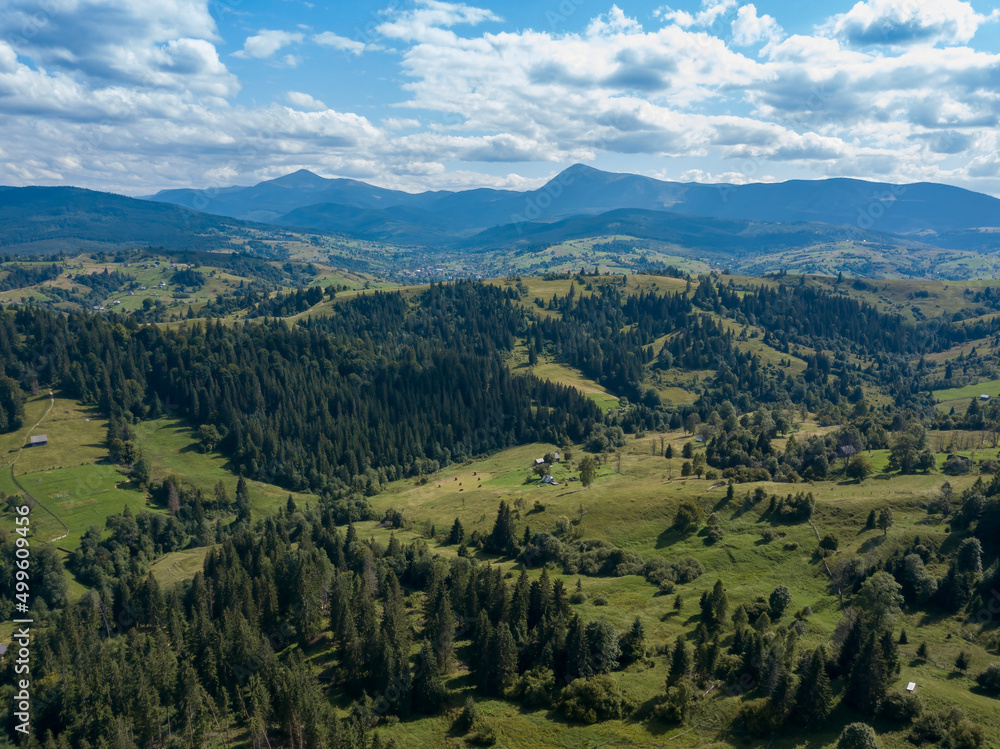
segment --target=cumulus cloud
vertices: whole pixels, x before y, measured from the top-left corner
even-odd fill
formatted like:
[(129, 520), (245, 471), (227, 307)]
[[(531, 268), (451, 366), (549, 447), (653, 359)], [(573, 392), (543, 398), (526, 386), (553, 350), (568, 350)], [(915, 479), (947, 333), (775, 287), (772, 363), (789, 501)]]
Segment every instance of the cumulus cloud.
[(702, 0), (701, 8), (699, 12), (693, 14), (683, 10), (673, 10), (667, 6), (654, 10), (654, 16), (673, 23), (684, 28), (704, 28), (711, 27), (721, 18), (737, 7), (737, 0)]
[(294, 91), (290, 91), (285, 94), (286, 101), (294, 107), (300, 109), (310, 111), (322, 111), (329, 108), (323, 102), (306, 93)]
[(304, 34), (300, 32), (290, 32), (279, 30), (261, 29), (258, 33), (246, 39), (242, 50), (235, 52), (234, 56), (246, 58), (266, 59), (271, 57), (283, 48), (291, 44), (303, 42)]
[[(40, 4), (29, 0), (8, 0), (0, 17), (0, 37), (6, 40), (5, 47), (33, 63), (33, 67), (99, 86), (154, 87), (232, 97), (239, 89), (239, 83), (220, 61), (214, 45), (218, 38), (216, 26), (203, 0), (152, 0), (139, 4), (125, 0), (81, 0)], [(0, 51), (0, 65), (10, 73), (14, 62), (9, 52)]]
[[(219, 37), (205, 0), (76, 0), (52, 6), (29, 37), (16, 33), (32, 8), (27, 0), (7, 0), (11, 11), (0, 20), (0, 127), (4, 133), (0, 183), (68, 182), (142, 193), (165, 186), (247, 184), (303, 167), (398, 187), (533, 186), (533, 180), (485, 175), (469, 164), (562, 163), (642, 155), (646, 164), (687, 178), (733, 182), (796, 176), (878, 176), (898, 181), (936, 179), (1000, 192), (998, 158), (1000, 55), (969, 47), (977, 28), (989, 20), (958, 0), (934, 2), (867, 0), (810, 32), (785, 36), (778, 20), (736, 0), (704, 0), (698, 13), (660, 10), (658, 22), (641, 24), (625, 2), (576, 25), (580, 31), (512, 29), (488, 8), (431, 0), (388, 11), (375, 31), (394, 42), (401, 88), (391, 117), (377, 111), (378, 124), (342, 105), (337, 86), (313, 82), (281, 86), (273, 104), (252, 105), (237, 98), (241, 84), (218, 55)], [(237, 57), (293, 66), (307, 42), (358, 56), (378, 46), (301, 26), (292, 31), (262, 29), (244, 40)], [(864, 41), (885, 27), (894, 41)]]
[(764, 41), (771, 42), (780, 38), (783, 32), (782, 28), (772, 16), (768, 15), (758, 16), (756, 7), (752, 3), (739, 8), (736, 18), (731, 25), (734, 44), (741, 46), (748, 46)]
[(832, 17), (821, 29), (825, 33), (839, 37), (856, 46), (883, 45), (905, 45), (921, 43), (935, 44), (940, 42), (953, 44), (969, 42), (982, 24), (997, 18), (998, 13), (995, 9), (990, 16), (979, 14), (965, 0), (865, 0), (854, 5), (849, 12)]
[(445, 39), (450, 34), (444, 30), (460, 24), (476, 25), (488, 21), (501, 21), (500, 17), (488, 9), (474, 7), (458, 3), (443, 2), (439, 0), (417, 0), (417, 6), (414, 10), (397, 13), (393, 19), (380, 25), (377, 30), (386, 37), (413, 42)]

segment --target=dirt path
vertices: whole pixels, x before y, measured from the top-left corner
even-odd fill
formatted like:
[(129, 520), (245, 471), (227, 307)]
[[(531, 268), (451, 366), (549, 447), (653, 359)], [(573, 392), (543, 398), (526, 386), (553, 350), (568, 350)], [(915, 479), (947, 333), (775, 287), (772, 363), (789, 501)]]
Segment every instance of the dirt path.
[[(841, 586), (834, 576), (828, 564), (825, 555), (822, 558), (826, 571), (831, 582), (836, 586), (842, 609), (845, 608), (843, 593)], [(814, 522), (810, 519), (808, 522), (814, 531), (818, 542), (821, 541), (820, 533)]]

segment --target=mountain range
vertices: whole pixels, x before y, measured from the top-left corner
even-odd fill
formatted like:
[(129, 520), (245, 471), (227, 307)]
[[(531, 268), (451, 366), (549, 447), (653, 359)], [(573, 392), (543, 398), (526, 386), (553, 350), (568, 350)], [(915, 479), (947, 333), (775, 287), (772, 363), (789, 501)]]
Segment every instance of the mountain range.
[[(638, 175), (610, 173), (579, 164), (570, 167), (538, 189), (524, 192), (490, 189), (412, 193), (382, 188), (355, 180), (323, 178), (305, 169), (252, 186), (209, 190), (181, 189), (160, 192), (149, 199), (234, 218), (347, 234), (373, 240), (403, 244), (487, 248), (496, 243), (529, 243), (543, 234), (550, 242), (553, 229), (539, 227), (575, 217), (598, 216), (621, 210), (669, 213), (686, 217), (760, 224), (808, 224), (840, 227), (836, 234), (863, 237), (868, 232), (897, 236), (922, 245), (961, 250), (988, 251), (999, 249), (1000, 199), (956, 187), (931, 183), (896, 185), (845, 178), (738, 185), (669, 182)], [(648, 216), (642, 220), (620, 214), (595, 223), (619, 222), (648, 224)], [(662, 216), (652, 224), (672, 223)]]
[[(485, 189), (408, 193), (347, 179), (330, 179), (302, 170), (249, 187), (169, 190), (141, 199), (71, 187), (0, 187), (0, 251), (10, 254), (84, 250), (129, 246), (269, 252), (294, 233), (363, 239), (415, 250), (420, 257), (440, 251), (455, 255), (511, 250), (524, 252), (585, 238), (629, 237), (661, 243), (659, 247), (724, 264), (797, 249), (822, 248), (848, 239), (910, 266), (909, 253), (938, 248), (993, 254), (1000, 249), (1000, 199), (951, 186), (929, 183), (899, 185), (843, 179), (740, 185), (667, 182), (633, 174), (614, 174), (576, 164), (537, 189), (528, 191)], [(924, 253), (924, 264), (935, 260)]]

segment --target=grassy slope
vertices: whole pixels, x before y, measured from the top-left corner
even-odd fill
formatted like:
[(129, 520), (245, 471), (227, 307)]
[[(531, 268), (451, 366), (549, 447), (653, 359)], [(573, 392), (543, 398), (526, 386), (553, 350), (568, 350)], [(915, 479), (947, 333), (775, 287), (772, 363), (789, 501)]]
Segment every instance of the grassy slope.
[[(528, 501), (518, 529), (549, 530), (560, 516), (575, 518), (584, 507), (579, 532), (583, 538), (603, 538), (648, 555), (697, 557), (708, 571), (699, 580), (678, 588), (687, 603), (679, 617), (672, 613), (673, 596), (662, 596), (641, 578), (584, 578), (584, 590), (592, 597), (600, 592), (608, 598), (608, 607), (597, 607), (588, 602), (576, 607), (586, 618), (604, 617), (622, 631), (637, 615), (643, 620), (650, 643), (663, 643), (696, 627), (697, 599), (721, 577), (728, 588), (732, 607), (769, 594), (778, 583), (788, 585), (793, 595), (792, 611), (808, 605), (814, 610), (801, 649), (827, 642), (841, 616), (839, 602), (820, 561), (813, 555), (817, 537), (808, 524), (776, 526), (785, 536), (765, 544), (757, 531), (769, 525), (765, 502), (747, 513), (739, 510), (741, 494), (759, 485), (739, 486), (734, 502), (726, 506), (724, 490), (707, 480), (679, 479), (680, 458), (672, 460), (672, 481), (666, 459), (652, 455), (652, 436), (630, 442), (624, 449), (621, 475), (605, 465), (590, 490), (566, 481), (573, 467), (557, 466), (553, 475), (562, 482), (558, 487), (541, 486), (529, 471), (532, 459), (554, 447), (546, 444), (514, 448), (473, 464), (445, 469), (421, 486), (409, 481), (396, 483), (372, 501), (379, 511), (395, 506), (417, 522), (413, 529), (425, 534), (432, 523), (442, 537), (457, 516), (468, 531), (489, 532), (499, 500), (513, 501), (522, 496)], [(838, 480), (802, 486), (760, 484), (769, 492), (812, 491), (818, 502), (814, 521), (820, 533), (834, 532), (841, 540), (841, 549), (830, 563), (857, 554), (878, 558), (918, 537), (932, 549), (955, 542), (941, 524), (928, 524), (923, 505), (945, 479), (933, 476), (879, 476), (860, 484)], [(990, 660), (985, 650), (965, 640), (976, 632), (955, 618), (930, 619), (914, 611), (903, 617), (911, 643), (901, 648), (903, 668), (896, 687), (915, 680), (928, 707), (957, 704), (1000, 737), (1000, 713), (995, 700), (969, 692), (971, 679), (953, 674), (951, 665), (961, 648), (973, 655), (973, 674)], [(546, 711), (526, 712), (502, 703), (486, 703), (485, 710), (501, 719), (502, 745), (511, 747), (631, 745), (709, 746), (717, 737), (715, 720), (736, 710), (733, 699), (714, 696), (704, 702), (692, 730), (617, 721), (592, 727), (568, 726)], [(682, 535), (670, 528), (677, 506), (684, 500), (695, 500), (706, 513), (717, 510), (727, 535), (712, 547), (698, 534)], [(667, 662), (661, 656), (652, 670), (632, 669), (616, 676), (632, 697), (641, 703), (662, 694)], [(450, 724), (446, 717), (408, 722), (388, 731), (406, 748), (442, 742)], [(870, 509), (886, 504), (894, 508), (896, 524), (887, 536), (863, 528)], [(788, 729), (772, 746), (833, 746), (838, 731), (807, 737)], [(389, 532), (365, 523), (360, 535), (387, 541)], [(932, 655), (929, 663), (915, 661), (916, 647), (926, 639)], [(907, 746), (902, 733), (884, 735), (883, 747)], [(678, 452), (686, 438), (679, 432), (664, 435)], [(889, 456), (884, 451), (872, 454), (874, 464), (883, 468)], [(959, 492), (973, 477), (951, 478), (952, 486)], [(767, 742), (741, 741), (724, 745), (766, 746)], [(530, 511), (536, 499), (546, 506), (543, 512)], [(461, 689), (465, 682), (456, 675), (451, 686)], [(571, 589), (577, 578), (567, 577), (564, 583)], [(854, 719), (845, 710), (841, 723)]]
[[(195, 431), (182, 420), (163, 417), (159, 419), (141, 423), (137, 428), (138, 438), (146, 455), (153, 462), (153, 479), (161, 479), (173, 474), (210, 495), (218, 481), (223, 481), (232, 498), (238, 477), (227, 466), (227, 460), (218, 453), (202, 454)], [(254, 512), (267, 514), (276, 512), (279, 506), (283, 506), (290, 492), (299, 504), (315, 501), (314, 495), (289, 491), (268, 483), (247, 480)]]

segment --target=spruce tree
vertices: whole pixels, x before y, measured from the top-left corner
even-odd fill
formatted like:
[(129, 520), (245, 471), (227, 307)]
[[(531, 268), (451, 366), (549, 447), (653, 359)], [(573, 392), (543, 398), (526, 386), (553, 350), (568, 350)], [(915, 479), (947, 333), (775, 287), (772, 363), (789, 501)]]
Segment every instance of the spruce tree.
[(495, 630), (492, 653), (493, 657), (493, 665), (495, 669), (494, 694), (501, 695), (513, 684), (518, 674), (517, 664), (518, 660), (518, 651), (509, 627), (506, 622), (501, 622)]
[(415, 660), (415, 666), (413, 680), (413, 689), (414, 709), (418, 712), (430, 715), (437, 714), (446, 699), (447, 692), (438, 669), (437, 659), (429, 643), (425, 641)]
[(668, 688), (674, 686), (682, 679), (686, 678), (690, 673), (692, 666), (692, 661), (690, 652), (683, 635), (678, 635), (671, 653), (671, 660), (667, 683)]
[(621, 650), (623, 660), (627, 663), (636, 662), (646, 657), (646, 641), (644, 628), (640, 619), (637, 615), (630, 630), (622, 637)]
[(514, 531), (514, 527), (509, 507), (505, 501), (501, 501), (495, 523), (491, 533), (487, 539), (486, 546), (487, 550), (497, 554), (513, 554), (517, 548), (516, 537)]
[(795, 715), (798, 721), (807, 728), (814, 729), (822, 725), (832, 710), (832, 694), (829, 679), (826, 672), (826, 650), (821, 646), (803, 658), (805, 664), (795, 697)]
[(860, 711), (873, 714), (877, 712), (885, 698), (891, 678), (887, 672), (881, 645), (876, 634), (872, 632), (867, 634), (862, 647), (852, 665), (845, 694), (849, 703)]
[(251, 507), (249, 491), (245, 480), (241, 475), (237, 481), (236, 496), (236, 507), (237, 521), (247, 523), (251, 520)]
[(460, 519), (456, 517), (449, 534), (447, 544), (456, 545), (463, 543), (465, 540), (465, 532)]

